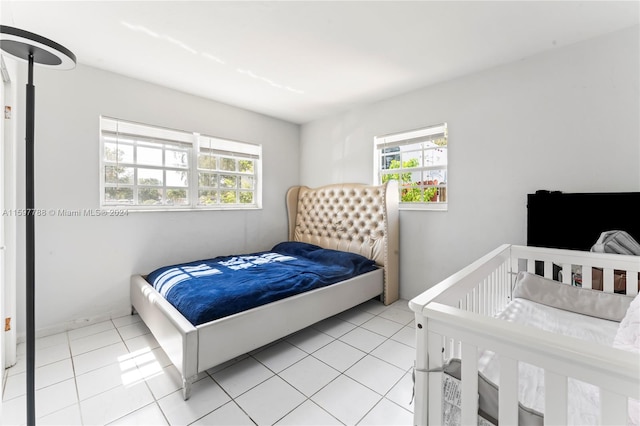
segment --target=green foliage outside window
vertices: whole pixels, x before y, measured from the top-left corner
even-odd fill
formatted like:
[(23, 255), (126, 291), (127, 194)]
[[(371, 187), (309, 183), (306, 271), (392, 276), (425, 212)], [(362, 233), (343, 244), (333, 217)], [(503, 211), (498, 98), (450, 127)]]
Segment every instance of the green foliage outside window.
[[(387, 174), (383, 175), (382, 182), (385, 183), (391, 180), (398, 180), (401, 187), (401, 202), (405, 202), (409, 203), (414, 202), (425, 202), (432, 201), (437, 193), (437, 188), (424, 188), (417, 186), (422, 182), (412, 182), (412, 172), (404, 172), (406, 173)], [(395, 159), (390, 162), (389, 169), (405, 169), (418, 167), (419, 165), (418, 159), (414, 158), (401, 163), (400, 161)]]
[(187, 203), (187, 193), (186, 189), (168, 189), (166, 194), (167, 198), (167, 201), (171, 204), (181, 205)]

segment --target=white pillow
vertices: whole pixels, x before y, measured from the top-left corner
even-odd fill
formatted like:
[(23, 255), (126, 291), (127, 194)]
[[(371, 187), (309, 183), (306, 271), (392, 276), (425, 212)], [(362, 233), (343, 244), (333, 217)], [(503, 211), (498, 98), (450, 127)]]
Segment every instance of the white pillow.
[[(613, 342), (613, 347), (616, 348), (640, 354), (640, 295), (637, 295), (631, 303), (624, 317), (620, 323)], [(629, 398), (628, 410), (629, 412), (629, 421), (631, 425), (640, 425), (640, 401), (635, 399)]]
[(517, 280), (513, 292), (513, 297), (527, 299), (542, 304), (564, 310), (613, 321), (621, 321), (625, 316), (634, 297), (621, 294), (609, 293), (568, 285), (533, 274), (522, 270), (517, 276)]

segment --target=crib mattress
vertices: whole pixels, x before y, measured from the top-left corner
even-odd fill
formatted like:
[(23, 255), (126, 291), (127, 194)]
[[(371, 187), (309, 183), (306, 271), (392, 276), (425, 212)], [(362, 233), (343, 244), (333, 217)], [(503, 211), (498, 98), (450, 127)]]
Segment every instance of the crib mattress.
[[(611, 321), (562, 310), (521, 298), (515, 298), (497, 317), (504, 320), (541, 329), (557, 334), (569, 336), (605, 345), (612, 346), (619, 324), (615, 321)], [(597, 387), (581, 381), (569, 378), (568, 383), (568, 421), (570, 425), (594, 425), (599, 423), (600, 409), (599, 398), (599, 391)], [(519, 362), (519, 400), (523, 405), (544, 414), (544, 369), (525, 363)], [(499, 356), (492, 351), (483, 351), (479, 357), (478, 370), (494, 383), (499, 385)]]

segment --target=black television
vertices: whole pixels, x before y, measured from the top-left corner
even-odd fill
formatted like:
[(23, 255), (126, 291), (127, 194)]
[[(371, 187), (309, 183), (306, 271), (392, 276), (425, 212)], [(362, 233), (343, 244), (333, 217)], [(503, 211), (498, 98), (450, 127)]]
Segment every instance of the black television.
[(558, 191), (539, 190), (532, 194), (527, 194), (527, 245), (532, 246), (589, 251), (603, 231), (622, 230), (630, 234), (636, 241), (640, 242), (640, 192), (565, 193)]

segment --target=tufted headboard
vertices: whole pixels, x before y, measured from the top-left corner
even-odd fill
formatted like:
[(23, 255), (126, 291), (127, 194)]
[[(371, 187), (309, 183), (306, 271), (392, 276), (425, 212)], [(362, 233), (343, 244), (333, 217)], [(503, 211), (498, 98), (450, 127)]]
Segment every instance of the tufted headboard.
[(398, 191), (396, 181), (391, 181), (383, 185), (375, 186), (360, 184), (337, 184), (314, 188), (303, 186), (297, 186), (290, 188), (287, 194), (287, 204), (290, 241), (299, 241), (317, 245), (326, 248), (356, 253), (376, 261), (378, 265), (384, 268), (384, 289), (383, 302), (388, 305), (399, 298), (399, 234)]

